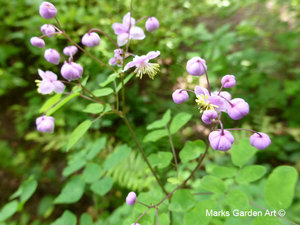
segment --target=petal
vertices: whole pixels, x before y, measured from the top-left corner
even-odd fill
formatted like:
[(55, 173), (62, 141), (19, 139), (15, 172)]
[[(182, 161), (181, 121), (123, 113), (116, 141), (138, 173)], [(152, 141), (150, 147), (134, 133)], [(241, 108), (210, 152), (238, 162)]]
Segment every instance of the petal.
[(128, 63), (127, 62), (126, 66), (125, 66), (123, 71), (127, 71), (128, 69), (133, 67), (137, 65), (138, 63), (136, 61), (132, 61)]
[(194, 90), (194, 91), (196, 95), (197, 96), (202, 94), (205, 95), (209, 95), (209, 93), (207, 89), (199, 86), (196, 86)]
[(40, 69), (38, 69), (38, 73), (39, 75), (42, 79), (43, 80), (46, 78), (45, 73), (45, 72)]
[(130, 38), (134, 39), (135, 40), (141, 40), (145, 38), (145, 35), (143, 29), (142, 29), (139, 27), (132, 27), (130, 30)]
[(159, 56), (160, 55), (160, 51), (152, 51), (150, 52), (146, 55), (146, 57), (149, 61), (150, 60), (155, 58)]
[(112, 25), (112, 29), (113, 28), (116, 35), (120, 35), (124, 33), (127, 33), (128, 32), (128, 28), (122, 24), (120, 23), (115, 23)]
[(217, 106), (216, 110), (219, 111), (227, 111), (225, 110), (229, 107), (229, 103), (221, 97), (217, 96), (210, 96), (209, 95), (208, 100), (210, 103), (211, 104)]
[(128, 41), (128, 35), (129, 37), (128, 33), (124, 33), (120, 35), (118, 35), (117, 42), (119, 46), (121, 46), (125, 45)]
[(57, 75), (54, 73), (50, 71), (45, 71), (45, 79), (48, 80), (54, 81), (57, 80)]
[(123, 18), (123, 24), (128, 30), (129, 28), (130, 22), (131, 20), (131, 26), (134, 26), (135, 22), (135, 20), (132, 16), (131, 18), (129, 11)]
[(54, 88), (54, 92), (57, 93), (63, 93), (65, 88), (65, 85), (60, 81), (55, 81), (53, 82)]
[(51, 83), (47, 81), (42, 81), (40, 84), (39, 89), (38, 87), (38, 92), (42, 94), (51, 94), (49, 93), (53, 92), (54, 88), (54, 85)]
[(117, 58), (116, 57), (112, 57), (109, 61), (109, 64), (113, 66), (114, 65), (117, 63)]

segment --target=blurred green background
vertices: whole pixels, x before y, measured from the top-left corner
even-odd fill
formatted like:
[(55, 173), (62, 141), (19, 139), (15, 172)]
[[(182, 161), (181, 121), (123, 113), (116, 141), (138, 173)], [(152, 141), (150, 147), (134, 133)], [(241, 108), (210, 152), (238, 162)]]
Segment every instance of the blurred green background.
[[(171, 101), (171, 93), (178, 87), (192, 88), (203, 81), (187, 74), (185, 67), (187, 60), (194, 56), (200, 56), (207, 60), (208, 72), (213, 89), (218, 90), (221, 77), (226, 74), (235, 74), (238, 84), (230, 91), (234, 97), (244, 98), (250, 105), (250, 114), (240, 121), (235, 122), (224, 116), (225, 127), (241, 127), (255, 129), (269, 134), (272, 140), (272, 146), (257, 155), (255, 163), (266, 165), (271, 168), (281, 165), (291, 165), (300, 170), (300, 30), (300, 0), (294, 0), (145, 0), (139, 1), (133, 0), (133, 17), (137, 19), (146, 15), (158, 17), (161, 27), (153, 33), (146, 32), (146, 39), (141, 41), (133, 41), (130, 50), (133, 54), (142, 55), (152, 50), (158, 50), (162, 53), (159, 60), (161, 71), (153, 82), (151, 79), (131, 80), (126, 93), (130, 119), (134, 120), (139, 138), (144, 138), (146, 125), (158, 118), (169, 108), (175, 113), (186, 110), (194, 115), (192, 123), (175, 139), (175, 147), (179, 148), (185, 140), (201, 138), (207, 129), (201, 125), (199, 112), (192, 98), (185, 104), (177, 106)], [(0, 105), (0, 139), (0, 207), (4, 205), (22, 182), (31, 176), (38, 180), (38, 188), (21, 212), (15, 215), (9, 224), (43, 224), (56, 218), (67, 208), (77, 215), (87, 211), (96, 218), (108, 218), (117, 207), (123, 204), (124, 198), (131, 187), (120, 178), (114, 177), (115, 183), (110, 193), (103, 199), (87, 192), (76, 204), (51, 206), (53, 197), (58, 195), (67, 178), (62, 173), (72, 155), (64, 153), (68, 136), (77, 124), (89, 117), (81, 112), (87, 103), (80, 99), (74, 99), (54, 115), (56, 119), (56, 133), (49, 135), (38, 134), (35, 128), (35, 119), (39, 115), (39, 109), (49, 96), (38, 95), (34, 80), (39, 79), (36, 69), (49, 70), (59, 73), (60, 68), (49, 64), (43, 58), (43, 50), (31, 46), (29, 41), (31, 37), (40, 35), (40, 26), (46, 23), (54, 23), (54, 20), (47, 21), (40, 16), (38, 10), (41, 0), (1, 0), (0, 17)], [(120, 22), (129, 9), (129, 0), (72, 0), (60, 1), (51, 1), (58, 8), (58, 17), (64, 29), (79, 44), (82, 35), (92, 28), (100, 28), (117, 40), (110, 25), (115, 22)], [(97, 122), (77, 147), (78, 151), (98, 141), (102, 137), (106, 137), (106, 146), (97, 159), (99, 163), (109, 154), (118, 143), (127, 143), (131, 146), (135, 146), (122, 122), (112, 115)], [(110, 71), (100, 67), (89, 58), (79, 52), (74, 59), (84, 66), (85, 74), (90, 76), (88, 87), (92, 89), (109, 75)], [(100, 46), (88, 50), (106, 63), (113, 54), (113, 45), (102, 37)], [(70, 44), (62, 37), (46, 38), (46, 46), (62, 51), (63, 47)], [(155, 146), (146, 146), (147, 154), (168, 146), (168, 140), (162, 140)], [(291, 211), (296, 215), (300, 210), (299, 184)], [(211, 160), (223, 162), (216, 154)], [(292, 219), (300, 223), (299, 214)], [(124, 212), (118, 212), (114, 218), (118, 218)], [(144, 190), (147, 186), (141, 186), (135, 189)], [(138, 25), (144, 28), (144, 20)], [(105, 224), (118, 224), (112, 221)], [(142, 185), (144, 177), (139, 181)]]

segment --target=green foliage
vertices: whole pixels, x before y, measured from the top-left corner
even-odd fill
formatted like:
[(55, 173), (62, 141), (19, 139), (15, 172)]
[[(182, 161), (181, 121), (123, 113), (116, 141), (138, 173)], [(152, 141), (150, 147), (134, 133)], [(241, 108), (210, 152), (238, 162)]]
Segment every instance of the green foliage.
[(172, 211), (179, 212), (183, 212), (187, 211), (193, 207), (195, 203), (194, 198), (194, 197), (189, 190), (179, 190), (173, 194), (171, 205), (170, 203), (169, 208)]
[(174, 134), (186, 124), (192, 117), (192, 115), (188, 113), (183, 112), (176, 114), (172, 121), (170, 125), (170, 130), (171, 134)]
[(228, 192), (225, 198), (225, 202), (233, 209), (245, 210), (248, 209), (249, 206), (248, 199), (247, 195), (243, 192), (239, 190), (232, 190)]
[(114, 153), (110, 154), (108, 158), (106, 160), (104, 164), (104, 169), (109, 170), (115, 166), (120, 162), (128, 157), (131, 151), (131, 147), (130, 149), (127, 145), (124, 145), (117, 147)]
[(198, 140), (194, 141), (187, 141), (185, 145), (184, 144), (184, 148), (180, 151), (179, 156), (182, 162), (185, 163), (186, 163), (191, 160), (198, 158), (200, 155), (200, 154), (204, 153), (205, 149), (205, 143), (201, 140)]
[(64, 211), (64, 212), (60, 218), (59, 218), (54, 222), (50, 224), (52, 225), (76, 225), (77, 221), (76, 217), (73, 213), (68, 210)]
[(242, 169), (239, 173), (237, 177), (237, 181), (240, 182), (252, 182), (257, 180), (261, 178), (266, 172), (266, 171), (265, 167), (257, 165), (253, 165), (251, 166), (247, 166)]
[(239, 143), (233, 145), (231, 149), (231, 158), (234, 165), (241, 167), (243, 166), (253, 157), (257, 150), (253, 147), (249, 145), (249, 139), (243, 139), (239, 140)]
[(201, 181), (201, 187), (206, 190), (217, 193), (224, 193), (226, 189), (224, 182), (219, 178), (211, 175), (206, 175), (208, 176), (204, 176)]
[(155, 121), (148, 125), (146, 129), (149, 130), (160, 128), (162, 128), (166, 126), (169, 122), (171, 118), (171, 111), (170, 109), (166, 111), (163, 116), (162, 119)]
[(74, 130), (71, 134), (68, 142), (67, 149), (68, 150), (74, 146), (79, 140), (87, 131), (92, 124), (92, 121), (88, 120), (85, 120), (85, 121), (79, 124)]
[(12, 201), (8, 203), (3, 206), (0, 212), (0, 222), (4, 221), (10, 217), (16, 212), (18, 208), (18, 204), (19, 204), (17, 200), (13, 200), (15, 201)]
[(97, 114), (103, 111), (104, 110), (104, 106), (102, 104), (96, 103), (92, 103), (88, 105), (87, 106), (83, 111), (87, 113)]
[(100, 194), (98, 195), (103, 196), (112, 188), (113, 182), (112, 178), (108, 177), (106, 177), (102, 179), (92, 183), (91, 188), (91, 190), (97, 194)]
[(170, 163), (172, 159), (173, 158), (172, 153), (168, 152), (157, 152), (159, 153), (154, 153), (150, 155), (148, 159), (150, 163), (153, 167), (163, 168), (167, 167)]

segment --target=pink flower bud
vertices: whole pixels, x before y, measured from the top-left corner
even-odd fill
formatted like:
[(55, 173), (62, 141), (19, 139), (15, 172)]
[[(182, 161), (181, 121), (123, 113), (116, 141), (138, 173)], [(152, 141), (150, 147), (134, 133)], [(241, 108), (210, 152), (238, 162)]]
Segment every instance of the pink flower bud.
[(40, 6), (39, 11), (40, 15), (44, 18), (46, 19), (50, 19), (56, 17), (57, 11), (57, 10), (53, 4), (49, 2), (43, 2)]
[(172, 97), (173, 101), (177, 104), (180, 104), (187, 101), (189, 97), (188, 93), (187, 92), (187, 91), (180, 89), (178, 89), (174, 91), (172, 95)]
[(260, 150), (262, 150), (266, 148), (271, 144), (271, 140), (267, 134), (259, 132), (260, 133), (254, 133), (250, 138), (250, 145), (251, 145), (256, 148)]
[(41, 32), (49, 37), (50, 37), (54, 36), (55, 30), (55, 29), (52, 25), (48, 24), (43, 24), (45, 25), (41, 26), (40, 31), (41, 29)]
[(44, 54), (45, 59), (49, 62), (56, 65), (59, 64), (60, 59), (60, 55), (58, 51), (54, 49), (47, 49)]
[(222, 84), (224, 88), (229, 88), (234, 87), (236, 83), (235, 76), (233, 75), (226, 75), (222, 78), (221, 83)]
[(68, 56), (74, 56), (77, 52), (78, 50), (76, 46), (68, 46), (63, 49), (63, 53)]
[(134, 192), (130, 192), (127, 196), (126, 199), (126, 203), (129, 205), (134, 205), (134, 204), (136, 200), (136, 194)]
[(46, 45), (45, 44), (44, 40), (38, 37), (32, 37), (30, 40), (31, 44), (36, 47), (41, 48), (42, 48)]
[(207, 69), (206, 62), (205, 60), (199, 57), (194, 57), (188, 61), (187, 64), (186, 68), (188, 73), (194, 76), (200, 76), (206, 73)]
[(234, 98), (236, 99), (231, 100), (231, 105), (228, 107), (227, 112), (230, 117), (234, 120), (238, 120), (242, 118), (248, 114), (249, 112), (249, 107), (248, 103), (243, 100), (244, 99), (238, 98)]
[(36, 123), (37, 129), (39, 132), (52, 133), (53, 133), (54, 129), (54, 121), (55, 121), (53, 117), (49, 116), (44, 116), (46, 115), (39, 117), (36, 119)]
[(222, 130), (225, 132), (219, 131), (214, 131), (209, 134), (209, 141), (211, 146), (214, 150), (227, 151), (230, 149), (234, 141), (234, 138), (230, 132), (226, 130)]
[(207, 124), (211, 124), (214, 119), (216, 119), (218, 115), (216, 111), (214, 110), (207, 110), (203, 112), (202, 117), (203, 118), (201, 118), (204, 123)]
[(82, 41), (81, 41), (83, 45), (90, 47), (94, 47), (99, 45), (100, 41), (100, 38), (98, 34), (94, 32), (90, 33), (85, 34), (82, 38)]
[(152, 32), (159, 28), (159, 20), (158, 22), (157, 18), (153, 17), (149, 17), (145, 24), (146, 29), (148, 32)]
[(69, 81), (73, 80), (77, 80), (78, 79), (82, 76), (83, 70), (82, 66), (79, 64), (72, 62), (65, 62), (63, 66), (61, 68), (61, 74), (65, 79)]

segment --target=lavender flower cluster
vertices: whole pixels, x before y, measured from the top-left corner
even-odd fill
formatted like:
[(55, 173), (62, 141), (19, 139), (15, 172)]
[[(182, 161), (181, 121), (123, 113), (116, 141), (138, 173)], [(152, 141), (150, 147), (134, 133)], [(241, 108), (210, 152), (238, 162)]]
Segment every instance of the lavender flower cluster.
[[(208, 78), (206, 61), (199, 57), (194, 57), (187, 62), (186, 71), (193, 76), (201, 76), (205, 74), (207, 78), (209, 89), (198, 86), (194, 87), (194, 91), (190, 90), (178, 89), (173, 92), (172, 96), (173, 100), (177, 105), (187, 101), (189, 97), (188, 90), (196, 95), (196, 102), (200, 109), (200, 113), (203, 113), (201, 118), (203, 122), (208, 125), (214, 124), (213, 130), (209, 135), (209, 140), (211, 147), (215, 150), (226, 151), (230, 150), (235, 139), (229, 130), (235, 130), (235, 128), (231, 129), (224, 129), (221, 119), (222, 113), (227, 113), (232, 120), (240, 120), (249, 113), (249, 104), (242, 98), (232, 98), (230, 93), (226, 91), (221, 91), (225, 88), (230, 88), (236, 85), (235, 75), (225, 75), (221, 80), (221, 88), (217, 91), (211, 92)], [(268, 147), (271, 143), (269, 136), (265, 133), (248, 130), (254, 133), (250, 138), (250, 144), (257, 149), (262, 150)], [(219, 123), (221, 129), (215, 129)], [(241, 127), (236, 129), (242, 129)]]

